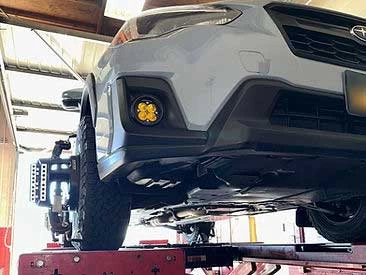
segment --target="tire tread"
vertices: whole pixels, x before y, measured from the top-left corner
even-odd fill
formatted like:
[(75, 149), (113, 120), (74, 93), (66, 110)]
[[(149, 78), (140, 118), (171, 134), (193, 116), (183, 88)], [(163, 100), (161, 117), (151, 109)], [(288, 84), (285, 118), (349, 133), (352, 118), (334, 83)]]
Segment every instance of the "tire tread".
[(130, 202), (128, 198), (120, 194), (118, 186), (114, 182), (106, 183), (102, 183), (99, 178), (97, 171), (97, 166), (95, 146), (95, 131), (92, 122), (91, 116), (84, 116), (81, 120), (79, 127), (80, 157), (80, 189), (78, 215), (78, 220), (79, 226), (78, 233), (80, 240), (73, 245), (80, 250), (116, 250), (122, 245), (126, 232), (130, 217)]

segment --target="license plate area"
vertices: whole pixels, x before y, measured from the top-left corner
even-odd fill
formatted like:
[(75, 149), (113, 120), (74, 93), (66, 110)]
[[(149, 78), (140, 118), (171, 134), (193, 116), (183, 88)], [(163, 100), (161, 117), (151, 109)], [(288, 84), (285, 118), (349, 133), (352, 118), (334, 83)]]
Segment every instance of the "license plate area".
[(366, 74), (363, 74), (351, 71), (345, 71), (345, 92), (346, 104), (347, 110), (349, 114), (362, 117), (366, 117)]

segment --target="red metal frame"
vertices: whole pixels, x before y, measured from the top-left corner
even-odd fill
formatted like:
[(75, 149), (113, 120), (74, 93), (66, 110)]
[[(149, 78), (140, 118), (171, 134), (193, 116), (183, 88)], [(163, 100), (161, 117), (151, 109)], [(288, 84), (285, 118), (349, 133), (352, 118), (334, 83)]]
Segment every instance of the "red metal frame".
[(6, 244), (11, 244), (11, 234), (12, 230), (10, 226), (9, 228), (0, 227), (0, 274), (7, 275), (9, 274), (10, 266), (10, 252), (9, 248), (4, 245)]
[[(357, 245), (317, 244), (299, 244), (295, 245), (247, 245), (239, 248), (243, 263), (229, 275), (241, 275), (245, 274), (256, 275), (273, 274), (277, 272), (280, 268), (285, 266), (289, 267), (291, 275), (305, 274), (324, 275), (331, 275), (340, 274), (345, 275), (366, 274), (366, 245)], [(267, 272), (262, 271), (267, 269)]]
[(112, 275), (185, 275), (185, 269), (184, 251), (180, 249), (139, 250), (135, 250), (104, 252), (53, 251), (22, 255), (19, 260), (18, 275)]
[(243, 261), (248, 262), (262, 263), (279, 265), (300, 266), (307, 268), (327, 269), (340, 270), (345, 270), (357, 272), (362, 272), (366, 275), (366, 245), (355, 245), (351, 246), (345, 245), (323, 245), (300, 244), (296, 245), (248, 245), (240, 248), (240, 254), (243, 255)]
[[(333, 274), (366, 274), (366, 245), (270, 245), (250, 244), (246, 243), (230, 246), (222, 244), (190, 247), (191, 246), (176, 246), (169, 248), (163, 247), (147, 249), (140, 247), (125, 249), (119, 251), (91, 252), (85, 252), (58, 250), (48, 250), (43, 252), (21, 255), (19, 262), (19, 275), (123, 275), (185, 275), (190, 272), (185, 268), (199, 267), (222, 266), (232, 265), (233, 260), (241, 262), (235, 269), (221, 269), (220, 275), (274, 275), (284, 266), (302, 267), (297, 269), (291, 268), (291, 275), (306, 274), (328, 275)], [(207, 270), (205, 274), (217, 274)]]
[(155, 246), (163, 245), (167, 246), (169, 243), (170, 242), (166, 239), (162, 240), (143, 240), (139, 241), (139, 244), (142, 245), (148, 245), (152, 246), (157, 245)]

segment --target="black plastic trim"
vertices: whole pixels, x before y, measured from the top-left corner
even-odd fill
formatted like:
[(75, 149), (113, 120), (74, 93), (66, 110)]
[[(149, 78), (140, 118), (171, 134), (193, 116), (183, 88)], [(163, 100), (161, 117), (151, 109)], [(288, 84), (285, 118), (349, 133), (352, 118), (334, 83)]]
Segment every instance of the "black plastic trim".
[[(143, 133), (137, 128), (124, 128), (120, 134), (125, 143), (99, 162), (99, 170), (101, 179), (115, 175), (124, 176), (137, 169), (151, 169), (164, 163), (193, 163), (209, 157), (215, 157), (219, 156), (228, 157), (250, 154), (267, 155), (275, 154), (289, 156), (296, 154), (301, 154), (317, 156), (358, 158), (363, 159), (366, 155), (366, 136), (306, 129), (290, 128), (271, 125), (270, 117), (278, 97), (283, 90), (289, 90), (295, 93), (301, 93), (326, 96), (343, 100), (343, 95), (332, 94), (293, 86), (277, 80), (251, 79), (241, 84), (218, 115), (207, 132), (201, 132), (178, 129), (143, 127)], [(121, 120), (127, 119), (127, 125), (131, 127), (128, 114), (121, 109)], [(126, 101), (119, 100), (120, 104)], [(121, 121), (124, 126), (126, 121)]]
[(291, 128), (299, 128), (340, 133), (355, 135), (361, 135), (366, 136), (366, 118), (349, 114), (346, 107), (346, 102), (343, 97), (337, 98), (331, 98), (327, 96), (319, 95), (310, 95), (289, 90), (282, 90), (277, 100), (270, 119), (272, 125), (276, 125)]
[(85, 80), (85, 85), (82, 96), (81, 103), (81, 118), (89, 112), (92, 117), (94, 126), (96, 126), (96, 121), (98, 109), (97, 102), (95, 87), (95, 78), (94, 76), (91, 72), (87, 77), (86, 82)]
[[(187, 129), (184, 120), (182, 113), (172, 90), (169, 84), (165, 80), (161, 79), (154, 78), (148, 77), (124, 77), (123, 80), (125, 84), (126, 95), (126, 99), (128, 103), (129, 108), (131, 108), (132, 104), (137, 98), (145, 96), (151, 96), (157, 98), (161, 103), (164, 110), (164, 116), (161, 122), (153, 128), (182, 129)], [(132, 125), (128, 124), (130, 123), (125, 123), (125, 126), (133, 128), (142, 126), (137, 123), (137, 125), (134, 120)], [(129, 122), (133, 122), (130, 119)]]
[(366, 26), (366, 21), (365, 19), (325, 9), (295, 4), (276, 3), (272, 3), (265, 6), (266, 10), (276, 24), (287, 43), (290, 49), (296, 56), (335, 65), (362, 70), (366, 70), (366, 60), (361, 64), (354, 64), (348, 61), (339, 60), (304, 52), (296, 48), (293, 44), (285, 28), (297, 28), (306, 32), (313, 32), (321, 35), (339, 37), (342, 39), (346, 39), (355, 45), (363, 46), (366, 47), (366, 43), (357, 38), (351, 34), (351, 30), (354, 26), (361, 25)]
[(252, 149), (259, 152), (268, 152), (296, 154), (296, 153), (314, 155), (341, 156), (363, 158), (366, 154), (366, 136), (298, 128), (290, 128), (279, 126), (271, 125), (270, 118), (281, 91), (287, 90), (298, 93), (328, 97), (345, 100), (343, 95), (331, 94), (323, 92), (294, 86), (280, 81), (274, 80), (255, 79), (243, 83), (233, 95), (221, 111), (217, 118), (209, 130), (209, 142), (208, 151), (213, 152), (246, 149)]
[[(115, 170), (122, 166), (128, 171), (130, 167), (135, 165), (126, 165), (139, 161), (149, 161), (157, 158), (168, 157), (178, 157), (196, 155), (202, 153), (206, 147), (208, 136), (207, 132), (188, 130), (176, 99), (170, 85), (165, 80), (151, 77), (141, 77), (130, 76), (118, 78), (113, 86), (112, 93), (118, 94), (112, 102), (113, 106), (114, 127), (113, 132), (112, 152), (108, 155), (99, 160), (98, 168), (101, 179), (105, 179), (114, 173)], [(164, 115), (161, 121), (157, 124), (153, 126), (144, 126), (137, 122), (131, 114), (131, 107), (136, 98), (144, 95), (156, 98), (161, 102), (164, 109)]]
[[(122, 146), (143, 146), (152, 145), (154, 146), (167, 145), (181, 146), (186, 145), (205, 145), (207, 141), (207, 133), (202, 131), (196, 131), (188, 130), (177, 102), (171, 89), (169, 84), (165, 81), (161, 79), (146, 77), (124, 77), (117, 80), (117, 86), (118, 101), (112, 104), (117, 105), (112, 108), (120, 111), (115, 118), (119, 117), (123, 128), (124, 134)], [(160, 100), (164, 109), (164, 116), (161, 121), (157, 125), (150, 127), (144, 126), (135, 121), (130, 111), (132, 105), (136, 98), (143, 95), (152, 96)]]

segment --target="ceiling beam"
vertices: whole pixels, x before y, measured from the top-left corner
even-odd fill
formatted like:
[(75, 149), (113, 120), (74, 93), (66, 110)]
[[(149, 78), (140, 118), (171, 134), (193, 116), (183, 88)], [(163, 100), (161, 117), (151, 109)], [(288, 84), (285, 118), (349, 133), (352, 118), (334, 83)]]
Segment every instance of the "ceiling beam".
[(65, 0), (61, 1), (57, 0), (18, 0), (14, 1), (4, 0), (0, 0), (0, 5), (6, 13), (31, 18), (36, 21), (46, 21), (53, 22), (56, 24), (72, 24), (75, 22), (81, 23), (76, 28), (85, 29), (92, 28), (95, 23), (95, 17), (98, 17), (100, 8), (98, 5), (97, 1), (81, 1)]
[(99, 13), (97, 24), (97, 33), (100, 33), (101, 32), (103, 23), (104, 15), (106, 7), (107, 0), (101, 0), (101, 4), (100, 8)]
[(17, 126), (16, 128), (18, 132), (26, 132), (42, 134), (59, 135), (66, 136), (70, 136), (74, 134), (74, 132), (70, 131), (65, 131), (49, 129), (35, 128), (30, 128), (22, 126)]
[(49, 36), (45, 36), (37, 30), (33, 30), (34, 32), (39, 38), (58, 58), (67, 68), (70, 73), (79, 81), (84, 84), (85, 84), (85, 82), (81, 75), (79, 74), (73, 66), (73, 64), (69, 64), (69, 62), (67, 62), (64, 55), (62, 54), (65, 52), (64, 50), (61, 46), (57, 47), (58, 48), (60, 48), (61, 47), (61, 49), (57, 49), (56, 50), (56, 45), (51, 44), (51, 42), (49, 38)]
[(12, 106), (19, 107), (31, 108), (49, 110), (59, 111), (72, 112), (79, 113), (79, 111), (68, 111), (64, 109), (61, 105), (57, 104), (42, 102), (27, 100), (13, 98), (12, 101)]
[(43, 31), (56, 33), (68, 35), (88, 39), (98, 41), (106, 42), (110, 43), (114, 37), (110, 35), (97, 34), (93, 32), (87, 31), (82, 31), (72, 28), (65, 26), (57, 26), (48, 22), (43, 23), (35, 21), (29, 18), (24, 18), (10, 14), (6, 14), (3, 10), (0, 14), (0, 23), (4, 23), (6, 24), (29, 28), (30, 29), (35, 29)]
[[(39, 152), (46, 153), (51, 153), (53, 150), (53, 148), (37, 147), (31, 147), (19, 144), (19, 149), (23, 152), (28, 152), (33, 153), (31, 152), (36, 152), (41, 153)], [(63, 156), (68, 155), (70, 155), (74, 152), (71, 150), (63, 150), (62, 152)]]
[(59, 33), (72, 35), (84, 38), (101, 41), (110, 42), (119, 29), (122, 25), (124, 21), (115, 19), (112, 20), (104, 15), (107, 0), (65, 0), (61, 1), (57, 0), (18, 0), (14, 1), (4, 0), (0, 0), (1, 13), (0, 16), (0, 22), (35, 29)]
[[(5, 65), (4, 63), (5, 69), (5, 70), (10, 71), (25, 73), (39, 75), (53, 77), (65, 79), (75, 80), (74, 76), (68, 72), (66, 71), (49, 71), (42, 69), (35, 68), (21, 67), (16, 64), (14, 64), (6, 63)], [(83, 75), (83, 78), (86, 79), (86, 75)]]
[(16, 116), (28, 116), (29, 114), (27, 110), (20, 108), (13, 108), (13, 115)]
[[(25, 146), (20, 144), (19, 147), (20, 150), (27, 152), (41, 152), (47, 150), (47, 148), (37, 147), (31, 147)], [(49, 148), (48, 150), (50, 150)]]

